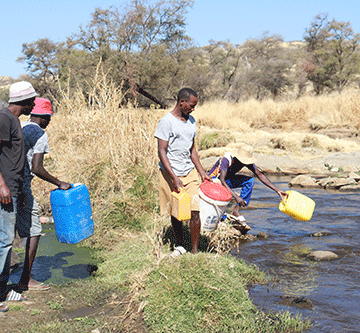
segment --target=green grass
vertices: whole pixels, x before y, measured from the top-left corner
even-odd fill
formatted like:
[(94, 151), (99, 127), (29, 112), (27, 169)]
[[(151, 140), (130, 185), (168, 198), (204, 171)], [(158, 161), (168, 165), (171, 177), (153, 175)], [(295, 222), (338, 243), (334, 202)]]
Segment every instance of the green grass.
[(199, 144), (199, 150), (205, 150), (214, 147), (224, 147), (234, 140), (233, 135), (229, 132), (220, 132), (214, 131), (216, 132), (206, 133), (201, 135), (199, 139), (198, 146)]
[(290, 318), (289, 314), (265, 314), (257, 309), (252, 303), (247, 292), (247, 285), (251, 283), (260, 283), (265, 281), (265, 275), (255, 267), (227, 256), (218, 258), (215, 254), (204, 253), (194, 256), (189, 254), (172, 261), (165, 261), (157, 268), (152, 271), (146, 283), (146, 302), (144, 318), (153, 332), (267, 332), (300, 332), (309, 325), (296, 318)]

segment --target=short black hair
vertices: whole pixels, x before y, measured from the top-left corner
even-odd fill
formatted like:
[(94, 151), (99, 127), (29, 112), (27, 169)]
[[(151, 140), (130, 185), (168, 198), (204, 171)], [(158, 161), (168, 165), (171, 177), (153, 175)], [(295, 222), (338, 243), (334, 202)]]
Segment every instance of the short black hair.
[(182, 88), (178, 93), (177, 99), (177, 103), (179, 103), (182, 99), (186, 101), (187, 101), (191, 98), (189, 97), (192, 96), (197, 97), (197, 93), (193, 90), (189, 88)]

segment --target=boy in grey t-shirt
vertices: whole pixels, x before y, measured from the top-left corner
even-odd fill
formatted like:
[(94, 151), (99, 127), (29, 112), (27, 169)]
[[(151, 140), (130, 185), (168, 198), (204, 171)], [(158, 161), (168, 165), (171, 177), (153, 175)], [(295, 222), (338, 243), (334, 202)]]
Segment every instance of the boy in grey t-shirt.
[[(192, 253), (197, 253), (200, 234), (199, 199), (199, 188), (200, 184), (199, 173), (203, 181), (211, 179), (206, 173), (200, 162), (194, 143), (196, 135), (196, 123), (194, 119), (190, 114), (194, 110), (197, 103), (197, 94), (192, 90), (188, 88), (184, 88), (179, 91), (177, 101), (175, 108), (160, 120), (155, 135), (158, 140), (158, 152), (160, 160), (159, 164), (160, 170), (160, 208), (161, 214), (165, 213), (171, 201), (171, 192), (175, 191), (179, 193), (181, 186), (191, 197), (191, 212), (190, 229), (191, 235)], [(185, 253), (182, 222), (171, 216), (171, 222), (174, 230), (176, 241), (176, 246), (172, 255), (173, 257)]]

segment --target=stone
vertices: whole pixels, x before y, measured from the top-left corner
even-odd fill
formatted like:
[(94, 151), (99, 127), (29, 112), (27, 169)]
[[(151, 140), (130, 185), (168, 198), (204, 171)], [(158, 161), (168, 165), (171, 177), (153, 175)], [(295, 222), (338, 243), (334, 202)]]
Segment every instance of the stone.
[(350, 172), (348, 175), (348, 178), (351, 178), (357, 181), (358, 181), (360, 180), (360, 176), (359, 174), (354, 172)]
[(331, 234), (328, 232), (318, 232), (314, 233), (308, 236), (313, 237), (319, 237), (328, 236)]
[(257, 236), (257, 238), (267, 239), (269, 237), (267, 233), (265, 232), (259, 232)]
[(299, 175), (297, 176), (289, 182), (289, 185), (292, 186), (310, 187), (315, 186), (313, 187), (318, 187), (318, 184), (317, 184), (315, 179), (312, 177), (308, 175)]
[(355, 184), (357, 184), (356, 183), (355, 179), (351, 178), (332, 178), (331, 180), (326, 187), (333, 188), (340, 188), (344, 186)]
[(322, 261), (338, 259), (339, 257), (338, 255), (333, 252), (329, 251), (323, 251), (319, 250), (317, 251), (313, 251), (307, 255), (307, 259), (308, 258), (315, 261)]
[(340, 191), (360, 191), (360, 184), (355, 184), (351, 185), (346, 185), (339, 188)]
[(316, 181), (317, 183), (318, 184), (323, 187), (326, 187), (329, 183), (330, 181), (331, 183), (331, 177), (326, 177), (328, 178), (323, 178)]
[(281, 303), (290, 306), (295, 306), (299, 308), (313, 309), (314, 305), (308, 298), (304, 297), (297, 297), (285, 296), (281, 296), (282, 300)]

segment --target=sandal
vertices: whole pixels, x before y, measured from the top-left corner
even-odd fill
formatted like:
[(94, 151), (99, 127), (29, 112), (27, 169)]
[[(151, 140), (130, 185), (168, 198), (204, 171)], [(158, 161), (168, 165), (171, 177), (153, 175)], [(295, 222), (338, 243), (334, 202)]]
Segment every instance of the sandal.
[(6, 301), (26, 301), (27, 299), (26, 297), (19, 293), (13, 290), (12, 290), (7, 294)]
[(173, 252), (171, 253), (170, 257), (173, 258), (180, 256), (186, 253), (187, 252), (182, 246), (179, 246), (175, 247)]
[(41, 283), (39, 281), (39, 283), (33, 286), (29, 286), (28, 289), (30, 291), (45, 291), (50, 289), (50, 286), (46, 285), (47, 284)]
[(7, 312), (9, 309), (9, 307), (2, 303), (0, 303), (0, 312)]

